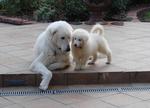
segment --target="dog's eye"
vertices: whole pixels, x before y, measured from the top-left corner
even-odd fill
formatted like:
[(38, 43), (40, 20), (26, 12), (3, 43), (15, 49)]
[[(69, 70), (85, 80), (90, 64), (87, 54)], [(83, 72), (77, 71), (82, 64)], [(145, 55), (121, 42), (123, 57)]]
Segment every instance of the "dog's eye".
[(81, 39), (77, 39), (80, 41), (81, 41)]
[(76, 40), (76, 38), (73, 39)]
[(66, 39), (64, 38), (66, 37), (61, 37), (62, 40)]

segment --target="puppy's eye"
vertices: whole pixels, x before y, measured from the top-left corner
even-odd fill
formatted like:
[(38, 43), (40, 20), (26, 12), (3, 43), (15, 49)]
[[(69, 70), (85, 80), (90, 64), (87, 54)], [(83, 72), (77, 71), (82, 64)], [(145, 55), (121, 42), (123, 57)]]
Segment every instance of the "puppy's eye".
[(76, 40), (76, 38), (73, 39)]
[(66, 39), (64, 38), (66, 37), (61, 37), (62, 40)]
[(81, 41), (81, 39), (77, 39), (80, 41)]

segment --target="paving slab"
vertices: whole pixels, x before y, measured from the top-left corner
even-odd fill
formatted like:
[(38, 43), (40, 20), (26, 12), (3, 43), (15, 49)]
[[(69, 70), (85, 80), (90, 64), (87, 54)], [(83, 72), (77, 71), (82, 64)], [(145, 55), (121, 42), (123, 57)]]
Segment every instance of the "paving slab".
[[(150, 100), (149, 90), (140, 90), (136, 91), (128, 91), (124, 92), (124, 91), (115, 92), (111, 91), (107, 92), (94, 92), (78, 93), (74, 93), (54, 94), (36, 95), (12, 96), (1, 96), (0, 99), (0, 108), (34, 108), (34, 107), (38, 108), (45, 107), (43, 108), (48, 108), (53, 106), (55, 108), (84, 108), (82, 107), (91, 108), (100, 108), (98, 107), (107, 108), (149, 108), (150, 106)], [(89, 88), (93, 88), (93, 87), (97, 88), (104, 87), (110, 88), (108, 87), (140, 87), (142, 86), (148, 88), (150, 85), (140, 84), (114, 85), (110, 84), (112, 85), (91, 85), (87, 87)], [(0, 88), (0, 92), (1, 90), (6, 91), (33, 91), (38, 89), (35, 87), (10, 87), (8, 88)], [(86, 84), (82, 86), (58, 86), (57, 89), (69, 89), (76, 88), (74, 89), (81, 88), (87, 88)]]
[(114, 95), (106, 97), (100, 98), (105, 102), (119, 107), (127, 105), (134, 103), (140, 102), (141, 100), (127, 95), (123, 94), (118, 94)]
[[(54, 71), (54, 75), (57, 77), (52, 80), (56, 81), (55, 79), (59, 78), (63, 80), (65, 84), (82, 83), (78, 81), (78, 76), (82, 76), (84, 84), (89, 83), (92, 79), (93, 83), (98, 83), (107, 80), (106, 83), (111, 82), (116, 82), (120, 81), (120, 83), (137, 82), (135, 81), (144, 82), (150, 82), (149, 78), (150, 74), (149, 75), (150, 69), (150, 60), (149, 56), (150, 52), (149, 50), (150, 46), (150, 35), (149, 37), (150, 32), (149, 27), (150, 27), (150, 23), (132, 22), (125, 22), (124, 26), (118, 26), (106, 25), (104, 26), (105, 30), (105, 38), (107, 39), (113, 54), (112, 59), (112, 64), (108, 65), (105, 64), (106, 58), (103, 56), (97, 60), (96, 64), (92, 66), (88, 66), (87, 69), (80, 71), (73, 71), (73, 66), (65, 70), (58, 71)], [(10, 74), (14, 75), (18, 74), (35, 74), (28, 69), (33, 59), (33, 46), (37, 37), (48, 25), (48, 23), (39, 23), (30, 25), (18, 26), (14, 26), (0, 23), (0, 68), (1, 66), (0, 74), (2, 75), (6, 74), (6, 75)], [(81, 24), (83, 25), (73, 25), (73, 28), (82, 28), (90, 30), (92, 26), (91, 25), (87, 25)], [(146, 75), (147, 79), (141, 81), (140, 78), (144, 79)], [(70, 82), (69, 79), (74, 80), (74, 82)], [(85, 75), (89, 76), (84, 80)], [(108, 72), (111, 77), (107, 78), (108, 76)], [(119, 77), (113, 77), (117, 75)], [(65, 77), (68, 80), (64, 80)], [(6, 84), (0, 84), (1, 86)], [(144, 73), (137, 73), (142, 72)]]

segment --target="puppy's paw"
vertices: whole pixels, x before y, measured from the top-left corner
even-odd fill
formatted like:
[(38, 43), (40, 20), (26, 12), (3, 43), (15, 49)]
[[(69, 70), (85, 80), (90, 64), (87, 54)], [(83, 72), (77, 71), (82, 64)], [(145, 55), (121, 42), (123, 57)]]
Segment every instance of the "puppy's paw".
[(89, 62), (88, 65), (95, 65), (95, 62)]
[(77, 71), (81, 70), (81, 68), (75, 68), (76, 72)]
[(76, 71), (81, 70), (80, 66), (76, 66), (75, 69)]
[(81, 70), (86, 69), (86, 67), (87, 66), (83, 65), (81, 66)]

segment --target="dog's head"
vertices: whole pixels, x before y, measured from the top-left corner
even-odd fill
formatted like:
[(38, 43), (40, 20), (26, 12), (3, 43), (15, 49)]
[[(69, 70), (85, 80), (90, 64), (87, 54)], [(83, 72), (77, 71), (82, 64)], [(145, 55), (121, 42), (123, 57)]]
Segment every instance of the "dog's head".
[(69, 46), (70, 42), (70, 39), (72, 35), (73, 28), (68, 23), (64, 21), (58, 21), (56, 22), (55, 22), (51, 24), (50, 25), (48, 29), (49, 33), (50, 33), (49, 38), (51, 39), (51, 43), (52, 42), (54, 47), (58, 49), (55, 50), (59, 50), (64, 53), (65, 52), (69, 52), (70, 50), (70, 44)]
[(73, 47), (82, 49), (84, 46), (84, 44), (85, 46), (88, 40), (89, 36), (89, 35), (88, 31), (87, 31), (83, 29), (77, 29), (73, 32), (72, 37), (72, 42), (71, 43)]

